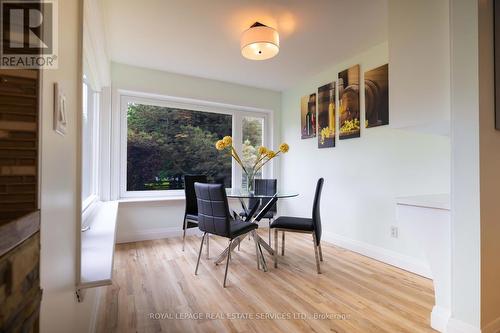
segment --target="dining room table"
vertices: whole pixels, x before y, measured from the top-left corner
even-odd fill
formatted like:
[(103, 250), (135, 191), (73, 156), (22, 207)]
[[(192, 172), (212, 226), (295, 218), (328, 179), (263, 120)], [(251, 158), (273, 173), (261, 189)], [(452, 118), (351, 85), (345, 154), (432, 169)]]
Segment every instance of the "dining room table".
[[(299, 193), (291, 192), (286, 192), (278, 191), (273, 194), (257, 194), (243, 189), (233, 188), (226, 188), (226, 194), (228, 198), (238, 199), (246, 214), (244, 221), (247, 222), (258, 223), (265, 215), (276, 203), (279, 199), (283, 199), (297, 197)], [(274, 255), (274, 250), (263, 238), (259, 236), (257, 232), (252, 232), (251, 236), (253, 237), (256, 245), (256, 251), (260, 251), (260, 257), (257, 253), (257, 257), (261, 259), (257, 261), (258, 270), (262, 267), (263, 271), (267, 271), (267, 266), (262, 251), (263, 247), (270, 255)], [(239, 245), (246, 235), (242, 235), (235, 240), (231, 245), (223, 251), (215, 261), (215, 265), (221, 263), (227, 256), (229, 252), (234, 250)], [(245, 201), (250, 202), (251, 198), (254, 203), (252, 206), (248, 207)], [(238, 214), (234, 213), (235, 219), (239, 219)]]

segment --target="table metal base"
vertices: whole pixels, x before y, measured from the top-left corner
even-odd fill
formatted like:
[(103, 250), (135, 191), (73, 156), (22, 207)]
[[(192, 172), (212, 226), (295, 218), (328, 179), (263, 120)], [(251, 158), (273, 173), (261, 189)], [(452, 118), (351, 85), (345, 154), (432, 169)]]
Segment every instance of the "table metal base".
[[(270, 245), (266, 243), (264, 239), (259, 236), (255, 230), (250, 233), (250, 234), (254, 240), (256, 248), (257, 261), (257, 265), (258, 269), (262, 268), (267, 273), (267, 265), (264, 257), (262, 251), (262, 247), (272, 256), (274, 255), (274, 251)], [(233, 251), (241, 242), (246, 236), (246, 234), (237, 238), (232, 242), (230, 247), (226, 248), (219, 256), (215, 261), (216, 265), (224, 261), (230, 251)]]

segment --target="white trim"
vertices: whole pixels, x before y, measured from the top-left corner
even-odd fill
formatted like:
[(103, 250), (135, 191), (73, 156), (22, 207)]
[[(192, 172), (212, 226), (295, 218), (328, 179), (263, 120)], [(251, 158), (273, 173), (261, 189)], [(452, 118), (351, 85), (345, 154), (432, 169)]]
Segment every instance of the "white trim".
[(81, 270), (79, 280), (78, 288), (87, 288), (111, 284), (113, 274), (114, 254), (116, 239), (117, 220), (118, 208), (118, 202), (114, 201), (98, 202), (89, 217), (89, 230), (81, 233)]
[(85, 221), (86, 217), (93, 209), (94, 204), (98, 201), (99, 197), (97, 195), (93, 194), (83, 200), (82, 205), (82, 214), (83, 224), (85, 224)]
[[(100, 125), (99, 127), (101, 104), (100, 102), (101, 98), (100, 93), (94, 89), (88, 79), (84, 75), (82, 87), (85, 85), (87, 90), (87, 96), (82, 96), (82, 103), (84, 97), (87, 97), (86, 105), (88, 110), (83, 110), (83, 102), (82, 105), (82, 111), (88, 113), (88, 116), (91, 120), (89, 124), (92, 138), (91, 157), (91, 164), (90, 195), (86, 198), (82, 198), (82, 215), (84, 215), (89, 206), (90, 206), (99, 199), (99, 178), (100, 174), (99, 169), (100, 139)], [(82, 141), (81, 146), (82, 150), (81, 165), (83, 162), (83, 148), (87, 143)], [(82, 187), (87, 180), (83, 180), (83, 164), (82, 167), (81, 181)], [(81, 135), (83, 139), (84, 126), (83, 121), (83, 112), (82, 114), (82, 128)], [(82, 219), (82, 225), (85, 223)]]
[(323, 236), (322, 240), (363, 255), (371, 258), (408, 271), (427, 278), (432, 279), (432, 274), (429, 265), (425, 262), (384, 248), (363, 242), (345, 237), (331, 232), (323, 231)]
[[(274, 112), (269, 109), (257, 108), (253, 107), (241, 106), (232, 104), (215, 102), (196, 99), (157, 94), (136, 91), (121, 89), (116, 89), (116, 93), (119, 97), (124, 96), (128, 96), (140, 98), (157, 100), (170, 102), (185, 105), (178, 108), (188, 108), (193, 105), (201, 107), (204, 107), (207, 112), (211, 111), (207, 108), (216, 109), (226, 109), (228, 113), (235, 111), (247, 112), (264, 113), (272, 114)], [(202, 108), (200, 111), (204, 111)]]
[[(127, 164), (127, 120), (126, 116), (128, 103), (132, 102), (146, 104), (197, 111), (232, 115), (232, 134), (234, 143), (237, 150), (241, 151), (242, 139), (241, 133), (243, 117), (247, 117), (263, 118), (264, 122), (263, 141), (265, 146), (272, 146), (272, 137), (271, 133), (273, 117), (273, 113), (271, 110), (198, 100), (193, 99), (137, 92), (127, 90), (115, 89), (113, 100), (117, 103), (116, 110), (116, 115), (114, 121), (114, 154), (119, 154), (118, 163), (115, 159), (115, 164), (112, 169), (116, 175), (112, 178), (117, 184), (117, 189), (111, 197), (113, 199), (140, 198), (148, 197), (153, 198), (178, 197), (184, 194), (183, 190), (147, 191), (127, 191), (126, 186)], [(233, 159), (232, 164), (232, 178), (234, 183), (231, 187), (239, 187), (242, 176), (241, 172)], [(273, 177), (273, 166), (271, 162), (263, 170), (264, 177)]]
[(111, 200), (111, 195), (110, 191), (111, 187), (111, 165), (112, 119), (111, 96), (111, 87), (102, 87), (100, 102), (99, 123), (99, 171), (98, 191), (100, 199), (104, 201), (108, 201)]
[[(178, 237), (182, 236), (183, 232), (182, 228), (176, 227), (167, 227), (163, 228), (146, 229), (134, 232), (122, 233), (117, 233), (116, 243), (125, 243), (141, 241), (161, 239), (167, 238)], [(186, 236), (197, 235), (202, 235), (201, 231), (197, 228), (191, 228), (186, 230)]]
[(446, 328), (446, 333), (481, 333), (481, 329), (470, 324), (462, 321), (453, 317), (449, 319), (448, 324)]
[(111, 81), (111, 73), (109, 56), (108, 56), (102, 9), (99, 0), (85, 0), (83, 7), (84, 15), (83, 13), (82, 54), (90, 75), (90, 78), (94, 85), (99, 91), (102, 87), (110, 85)]
[(158, 202), (163, 203), (161, 202), (181, 201), (185, 201), (185, 196), (183, 191), (182, 195), (176, 196), (169, 196), (161, 197), (157, 196), (153, 197), (125, 198), (118, 200), (121, 206), (124, 205), (139, 203), (140, 204), (146, 202)]
[(434, 305), (432, 310), (431, 312), (430, 323), (432, 328), (440, 332), (445, 332), (448, 324), (448, 322), (451, 316), (451, 311), (447, 308)]

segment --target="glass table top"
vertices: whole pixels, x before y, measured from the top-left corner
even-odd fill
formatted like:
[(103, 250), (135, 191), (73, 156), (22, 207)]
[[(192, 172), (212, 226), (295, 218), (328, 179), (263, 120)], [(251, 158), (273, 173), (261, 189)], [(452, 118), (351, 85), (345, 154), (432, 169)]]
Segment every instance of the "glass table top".
[(278, 198), (287, 198), (294, 197), (298, 196), (298, 193), (288, 192), (283, 192), (279, 191), (274, 195), (262, 195), (254, 194), (242, 189), (230, 188), (226, 188), (226, 191), (227, 197), (232, 198), (251, 198), (262, 199), (275, 197)]

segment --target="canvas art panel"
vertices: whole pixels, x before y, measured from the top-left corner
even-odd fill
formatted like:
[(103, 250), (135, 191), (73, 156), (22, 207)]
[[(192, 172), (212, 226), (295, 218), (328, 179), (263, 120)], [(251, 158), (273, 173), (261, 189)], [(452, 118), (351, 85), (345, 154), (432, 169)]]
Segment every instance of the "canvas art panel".
[(389, 125), (389, 99), (388, 76), (388, 64), (379, 67), (365, 72), (364, 78), (365, 88), (365, 123), (367, 128), (385, 125)]
[(360, 65), (356, 65), (339, 73), (337, 84), (339, 96), (339, 139), (346, 139), (360, 137), (360, 110), (359, 95), (360, 73)]
[(312, 138), (316, 136), (316, 93), (315, 93), (301, 97), (301, 138), (303, 139)]
[(335, 147), (335, 128), (336, 98), (335, 83), (331, 82), (318, 88), (318, 115), (317, 119), (318, 125), (318, 148), (324, 148)]

